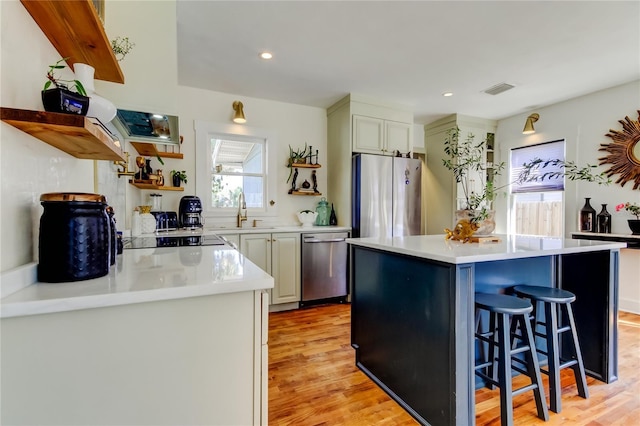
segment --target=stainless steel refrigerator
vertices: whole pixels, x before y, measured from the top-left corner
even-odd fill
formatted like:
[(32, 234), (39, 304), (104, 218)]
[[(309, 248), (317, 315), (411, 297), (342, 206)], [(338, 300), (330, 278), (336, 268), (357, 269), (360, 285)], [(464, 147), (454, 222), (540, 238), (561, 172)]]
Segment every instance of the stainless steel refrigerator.
[(387, 237), (413, 235), (419, 235), (421, 222), (421, 161), (407, 158), (362, 154), (357, 154), (353, 156), (352, 173), (352, 236), (357, 237)]

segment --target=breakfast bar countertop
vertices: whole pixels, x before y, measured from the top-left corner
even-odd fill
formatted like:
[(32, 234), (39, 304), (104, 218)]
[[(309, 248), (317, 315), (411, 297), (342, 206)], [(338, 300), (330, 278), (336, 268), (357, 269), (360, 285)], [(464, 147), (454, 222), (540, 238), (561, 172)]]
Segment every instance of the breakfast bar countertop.
[(444, 235), (419, 235), (413, 236), (386, 238), (354, 238), (346, 240), (349, 244), (400, 254), (404, 254), (447, 263), (458, 264), (533, 257), (562, 254), (578, 253), (625, 248), (627, 243), (554, 238), (510, 235), (495, 235), (499, 242), (463, 243), (459, 241), (446, 240)]
[[(128, 250), (117, 256), (116, 264), (111, 267), (108, 275), (98, 278), (74, 282), (54, 283), (35, 282), (36, 263), (2, 275), (2, 298), (0, 302), (0, 318), (23, 316), (175, 299), (258, 290), (273, 288), (273, 278), (234, 249), (226, 245), (213, 246), (174, 247)], [(17, 287), (13, 283), (19, 281), (28, 283)]]

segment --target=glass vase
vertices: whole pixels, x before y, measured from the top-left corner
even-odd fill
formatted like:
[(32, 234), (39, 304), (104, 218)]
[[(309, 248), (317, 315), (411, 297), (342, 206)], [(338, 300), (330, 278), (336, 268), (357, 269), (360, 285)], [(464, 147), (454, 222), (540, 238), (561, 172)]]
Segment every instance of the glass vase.
[(590, 204), (590, 198), (585, 198), (585, 204), (580, 211), (579, 218), (579, 230), (582, 232), (595, 232), (596, 228), (596, 212), (594, 208)]

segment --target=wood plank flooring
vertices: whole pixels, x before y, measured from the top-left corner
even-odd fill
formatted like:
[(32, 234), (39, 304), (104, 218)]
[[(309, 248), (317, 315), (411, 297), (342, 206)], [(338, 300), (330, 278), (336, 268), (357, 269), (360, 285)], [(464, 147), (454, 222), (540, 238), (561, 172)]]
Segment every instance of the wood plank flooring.
[[(350, 345), (350, 304), (336, 304), (285, 312), (271, 313), (269, 319), (269, 425), (321, 426), (338, 425), (364, 426), (369, 425), (417, 425), (418, 423), (359, 370), (355, 367), (354, 352)], [(529, 392), (514, 398), (514, 418), (517, 425), (542, 425), (623, 426), (640, 424), (640, 316), (620, 312), (619, 321), (619, 380), (609, 385), (588, 377), (590, 398), (586, 400), (578, 397), (571, 370), (562, 370), (562, 413), (550, 413), (550, 422), (544, 422), (536, 417), (535, 405)], [(500, 425), (498, 390), (481, 389), (476, 392), (476, 425)], [(514, 387), (527, 383), (515, 378)]]

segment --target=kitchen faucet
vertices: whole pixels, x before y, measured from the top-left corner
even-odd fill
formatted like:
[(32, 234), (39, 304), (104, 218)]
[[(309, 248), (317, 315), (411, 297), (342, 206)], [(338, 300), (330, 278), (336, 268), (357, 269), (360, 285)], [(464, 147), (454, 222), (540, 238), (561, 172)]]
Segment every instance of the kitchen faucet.
[[(242, 228), (242, 222), (247, 221), (247, 215), (245, 197), (243, 191), (241, 191), (239, 195), (238, 202), (238, 206), (239, 206), (238, 210), (237, 219), (237, 226), (238, 228)], [(242, 212), (243, 208), (245, 211), (243, 216)]]

